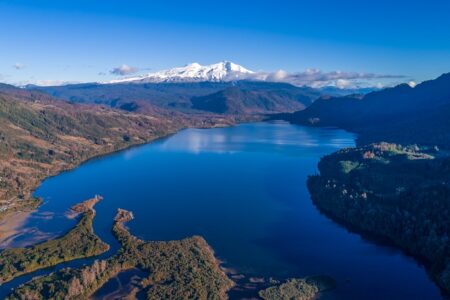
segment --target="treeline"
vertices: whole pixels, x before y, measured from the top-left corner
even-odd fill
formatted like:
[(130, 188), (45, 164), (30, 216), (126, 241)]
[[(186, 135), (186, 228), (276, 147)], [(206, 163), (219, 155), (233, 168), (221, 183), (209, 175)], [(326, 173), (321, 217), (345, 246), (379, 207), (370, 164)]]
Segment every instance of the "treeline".
[(408, 84), (404, 84), (363, 95), (354, 95), (343, 97), (322, 97), (304, 110), (291, 114), (286, 114), (279, 117), (295, 123), (311, 126), (330, 126), (337, 127), (358, 133), (358, 146), (383, 141), (404, 144), (436, 145), (442, 148), (450, 148), (450, 72), (432, 80), (426, 81), (412, 88)]
[(139, 111), (131, 112), (99, 105), (91, 105), (73, 104), (54, 98), (43, 92), (21, 89), (6, 85), (0, 85), (0, 218), (6, 213), (16, 210), (36, 207), (39, 203), (32, 200), (31, 193), (45, 177), (54, 175), (63, 170), (71, 169), (87, 159), (146, 142), (173, 133), (182, 128), (191, 127), (206, 128), (234, 124), (235, 118), (206, 114), (186, 115), (145, 104)]
[[(96, 201), (91, 206), (83, 208), (81, 218), (75, 227), (62, 237), (54, 239), (32, 246), (24, 248), (11, 248), (0, 251), (0, 285), (21, 275), (52, 266), (71, 260), (98, 255), (108, 250), (109, 246), (101, 240), (94, 232), (92, 224), (95, 212), (92, 208)], [(97, 201), (101, 198), (95, 198)], [(93, 200), (88, 200), (87, 203)]]
[(76, 269), (68, 268), (58, 271), (46, 276), (39, 277), (15, 289), (7, 299), (86, 299), (105, 283), (121, 272), (133, 268), (138, 268), (150, 274), (140, 284), (140, 292), (146, 295), (146, 299), (227, 299), (226, 293), (234, 284), (221, 269), (211, 249), (203, 238), (197, 236), (177, 241), (159, 242), (146, 242), (138, 239), (131, 235), (123, 224), (132, 218), (132, 214), (124, 210), (119, 210), (113, 226), (113, 233), (121, 244), (120, 250), (113, 256), (106, 260), (96, 261), (92, 265)]
[(301, 279), (293, 278), (287, 280), (286, 282), (277, 284), (260, 291), (258, 294), (262, 299), (267, 300), (289, 300), (293, 299), (298, 300), (312, 300), (318, 298), (319, 293), (334, 288), (336, 284), (333, 278), (326, 276), (321, 275), (319, 276), (312, 276), (305, 278)]
[(73, 167), (92, 157), (121, 149), (134, 144), (142, 143), (166, 135), (186, 126), (186, 122), (180, 115), (166, 116), (156, 114), (150, 115), (143, 115), (114, 110), (99, 106), (77, 105), (54, 99), (43, 93), (12, 88), (0, 90), (0, 216), (6, 212), (36, 206), (31, 200), (31, 192), (40, 183), (43, 178)]
[(311, 192), (314, 203), (329, 216), (339, 222), (346, 224), (359, 231), (374, 234), (387, 240), (424, 261), (433, 279), (446, 291), (450, 292), (450, 157), (447, 153), (436, 148), (420, 148), (416, 146), (404, 147), (394, 144), (381, 143), (354, 149), (345, 149), (323, 158), (319, 164), (320, 175), (311, 176), (308, 181), (308, 186)]

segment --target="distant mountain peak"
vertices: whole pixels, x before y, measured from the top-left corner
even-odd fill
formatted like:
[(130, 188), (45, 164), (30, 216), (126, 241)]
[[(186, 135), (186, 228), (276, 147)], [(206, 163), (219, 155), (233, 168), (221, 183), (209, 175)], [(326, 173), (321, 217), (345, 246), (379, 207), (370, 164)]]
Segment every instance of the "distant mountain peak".
[(148, 83), (177, 82), (195, 82), (210, 81), (214, 82), (227, 81), (246, 79), (249, 75), (254, 74), (254, 72), (245, 68), (244, 67), (229, 61), (223, 61), (218, 63), (207, 65), (201, 65), (195, 62), (187, 65), (183, 67), (179, 67), (146, 74), (146, 75), (115, 80), (106, 83)]

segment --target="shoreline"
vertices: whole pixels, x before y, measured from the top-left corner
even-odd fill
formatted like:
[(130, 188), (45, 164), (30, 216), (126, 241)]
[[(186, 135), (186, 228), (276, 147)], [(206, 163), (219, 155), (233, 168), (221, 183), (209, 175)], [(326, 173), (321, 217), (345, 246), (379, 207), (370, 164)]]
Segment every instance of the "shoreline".
[(33, 210), (31, 211), (17, 211), (9, 213), (6, 217), (0, 220), (0, 249), (4, 249), (8, 247), (11, 242), (25, 230), (24, 226), (32, 213), (37, 210)]
[(37, 211), (41, 206), (43, 202), (39, 199), (34, 197), (33, 195), (43, 182), (48, 179), (59, 175), (65, 172), (68, 172), (77, 168), (85, 163), (127, 150), (147, 144), (149, 144), (161, 139), (166, 138), (187, 128), (182, 128), (174, 132), (168, 132), (166, 135), (160, 136), (147, 140), (116, 149), (112, 151), (97, 154), (66, 168), (60, 170), (56, 170), (54, 174), (49, 175), (40, 180), (38, 185), (30, 190), (31, 198), (26, 200), (37, 199), (33, 201), (39, 201), (38, 205), (34, 207), (33, 205), (27, 205), (14, 210), (6, 211), (0, 216), (0, 250), (7, 248), (7, 245), (12, 242), (15, 236), (25, 229), (24, 225), (30, 217), (32, 213)]
[[(218, 124), (208, 127), (202, 127), (188, 126), (179, 128), (173, 131), (170, 131), (163, 135), (153, 137), (149, 139), (140, 141), (136, 143), (124, 146), (114, 150), (96, 154), (69, 167), (57, 170), (52, 174), (50, 174), (39, 181), (38, 185), (30, 189), (30, 197), (27, 201), (38, 201), (38, 205), (26, 205), (17, 209), (13, 209), (9, 211), (5, 211), (0, 214), (0, 250), (7, 248), (8, 244), (12, 242), (17, 234), (26, 229), (24, 226), (32, 213), (37, 211), (42, 206), (42, 199), (36, 198), (33, 195), (43, 182), (48, 179), (63, 174), (61, 173), (69, 172), (88, 162), (103, 158), (107, 156), (116, 154), (126, 150), (128, 150), (158, 141), (169, 137), (180, 132), (180, 131), (192, 128), (205, 129), (210, 129), (220, 127), (228, 127), (240, 124), (239, 121), (231, 124)], [(16, 215), (20, 215), (20, 220), (16, 220)]]

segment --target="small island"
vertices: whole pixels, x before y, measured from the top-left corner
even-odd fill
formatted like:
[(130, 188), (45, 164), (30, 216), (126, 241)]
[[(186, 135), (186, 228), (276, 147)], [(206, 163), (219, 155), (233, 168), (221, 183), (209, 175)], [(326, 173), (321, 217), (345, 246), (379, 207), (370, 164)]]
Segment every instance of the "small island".
[(301, 300), (308, 300), (315, 299), (319, 293), (327, 290), (335, 288), (335, 281), (331, 277), (325, 276), (312, 276), (302, 279), (297, 279), (295, 278), (289, 279), (284, 283), (272, 286), (259, 292), (260, 297), (265, 300), (288, 300), (292, 299)]

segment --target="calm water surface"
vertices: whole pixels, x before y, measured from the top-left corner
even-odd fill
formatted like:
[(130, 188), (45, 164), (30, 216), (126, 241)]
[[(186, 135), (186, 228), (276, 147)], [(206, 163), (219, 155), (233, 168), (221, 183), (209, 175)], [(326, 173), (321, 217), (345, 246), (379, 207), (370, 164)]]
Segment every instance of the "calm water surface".
[(75, 223), (63, 215), (71, 205), (100, 193), (105, 199), (96, 206), (97, 214), (94, 224), (96, 232), (113, 247), (108, 256), (118, 247), (110, 232), (113, 218), (118, 207), (133, 211), (136, 218), (129, 225), (131, 232), (140, 238), (150, 240), (170, 240), (196, 235), (204, 236), (226, 266), (248, 277), (282, 278), (321, 274), (326, 274), (338, 279), (338, 288), (326, 297), (334, 299), (441, 299), (439, 291), (430, 280), (423, 268), (399, 251), (367, 241), (334, 223), (321, 214), (312, 204), (306, 185), (307, 176), (317, 172), (316, 165), (321, 157), (342, 148), (354, 145), (354, 135), (341, 130), (309, 128), (282, 123), (255, 123), (226, 128), (201, 130), (189, 129), (162, 140), (89, 162), (74, 170), (46, 180), (35, 194), (44, 198), (45, 203), (28, 222), (29, 233), (18, 238), (15, 244), (21, 244), (67, 231)]

